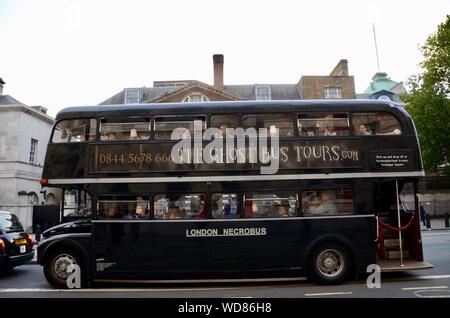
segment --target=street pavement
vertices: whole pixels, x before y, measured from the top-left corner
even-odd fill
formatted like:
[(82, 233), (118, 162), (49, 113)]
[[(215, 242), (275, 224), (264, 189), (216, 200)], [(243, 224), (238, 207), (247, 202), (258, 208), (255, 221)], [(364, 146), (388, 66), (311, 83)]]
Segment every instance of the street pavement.
[(309, 283), (302, 278), (285, 282), (203, 284), (117, 285), (105, 285), (90, 289), (76, 290), (54, 290), (46, 281), (42, 271), (42, 267), (36, 264), (29, 264), (18, 267), (9, 274), (0, 276), (0, 298), (32, 298), (36, 297), (53, 298), (95, 298), (99, 297), (116, 298), (243, 298), (384, 298), (450, 298), (450, 231), (443, 230), (423, 231), (423, 244), (425, 260), (436, 267), (432, 269), (403, 273), (387, 273), (381, 275), (381, 288), (369, 289), (364, 279), (335, 286), (321, 286)]

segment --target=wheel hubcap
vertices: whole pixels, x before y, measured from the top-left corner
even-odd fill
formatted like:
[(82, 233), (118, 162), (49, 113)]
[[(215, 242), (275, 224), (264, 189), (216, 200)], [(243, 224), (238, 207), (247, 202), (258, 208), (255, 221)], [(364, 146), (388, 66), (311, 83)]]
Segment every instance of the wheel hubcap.
[(328, 249), (321, 252), (317, 258), (316, 266), (320, 273), (322, 275), (329, 278), (334, 278), (338, 276), (343, 272), (346, 265), (345, 260), (343, 254), (336, 250), (332, 249)]
[(61, 280), (66, 280), (70, 273), (66, 272), (69, 265), (76, 264), (75, 260), (72, 256), (67, 254), (63, 254), (56, 257), (53, 266), (53, 271), (56, 277)]

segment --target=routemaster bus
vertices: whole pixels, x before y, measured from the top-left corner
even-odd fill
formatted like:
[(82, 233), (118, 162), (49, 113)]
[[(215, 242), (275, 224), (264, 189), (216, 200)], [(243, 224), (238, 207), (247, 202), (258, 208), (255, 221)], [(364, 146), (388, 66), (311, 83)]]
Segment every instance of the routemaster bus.
[(424, 261), (418, 212), (417, 185), (424, 174), (417, 134), (412, 119), (402, 107), (391, 102), (367, 100), (301, 100), (108, 105), (65, 108), (58, 113), (47, 150), (41, 182), (42, 186), (60, 188), (64, 196), (61, 206), (61, 219), (64, 223), (46, 231), (38, 247), (38, 260), (50, 285), (65, 289), (69, 264), (79, 265), (83, 287), (98, 282), (178, 282), (267, 279), (306, 277), (319, 283), (336, 284), (365, 272), (370, 264), (378, 264), (382, 271), (400, 271), (433, 267)]

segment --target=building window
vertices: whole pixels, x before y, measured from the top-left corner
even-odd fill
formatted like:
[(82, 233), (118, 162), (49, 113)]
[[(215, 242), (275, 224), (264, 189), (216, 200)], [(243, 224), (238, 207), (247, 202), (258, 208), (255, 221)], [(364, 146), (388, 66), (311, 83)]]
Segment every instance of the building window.
[(342, 88), (336, 87), (331, 87), (329, 88), (325, 88), (324, 91), (324, 95), (325, 99), (338, 99), (342, 98)]
[(32, 163), (36, 163), (37, 159), (37, 154), (38, 140), (32, 138), (31, 141), (30, 154), (29, 161)]
[(204, 95), (200, 93), (194, 93), (189, 95), (182, 100), (182, 102), (206, 102), (210, 100)]
[(254, 90), (255, 96), (255, 100), (271, 100), (271, 91), (270, 86), (255, 86), (255, 92)]
[(128, 88), (130, 89), (125, 89), (125, 99), (124, 103), (127, 104), (141, 103), (140, 102), (140, 89), (138, 88)]

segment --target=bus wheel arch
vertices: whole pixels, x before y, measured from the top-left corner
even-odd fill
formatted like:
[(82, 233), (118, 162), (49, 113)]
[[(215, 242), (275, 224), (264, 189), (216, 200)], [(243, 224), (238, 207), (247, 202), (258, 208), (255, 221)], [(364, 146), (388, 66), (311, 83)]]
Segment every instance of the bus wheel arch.
[(304, 260), (304, 263), (306, 267), (306, 275), (308, 279), (320, 284), (329, 285), (339, 284), (355, 274), (356, 262), (353, 250), (350, 244), (341, 239), (333, 239), (330, 238), (318, 241), (311, 245)]
[(46, 249), (43, 264), (44, 275), (48, 282), (54, 287), (60, 289), (64, 289), (68, 288), (67, 283), (67, 278), (70, 274), (65, 271), (69, 265), (74, 264), (79, 265), (81, 277), (81, 287), (86, 287), (88, 279), (88, 267), (86, 263), (85, 251), (83, 251), (83, 248), (76, 245), (65, 242), (59, 242), (51, 245)]

